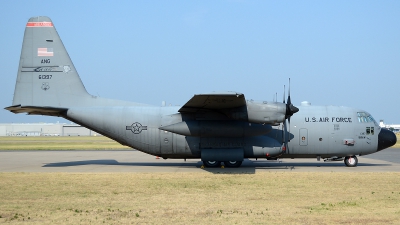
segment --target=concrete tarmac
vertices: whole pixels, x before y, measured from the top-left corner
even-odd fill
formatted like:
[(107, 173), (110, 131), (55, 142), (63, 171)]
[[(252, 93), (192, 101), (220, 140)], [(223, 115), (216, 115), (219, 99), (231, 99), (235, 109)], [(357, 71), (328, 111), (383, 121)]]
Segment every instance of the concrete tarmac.
[(186, 162), (182, 159), (156, 159), (156, 157), (134, 150), (86, 151), (0, 151), (0, 172), (60, 172), (79, 173), (83, 172), (94, 173), (135, 172), (199, 172), (222, 173), (255, 173), (273, 171), (288, 171), (305, 172), (309, 171), (318, 172), (400, 172), (400, 149), (390, 148), (374, 154), (358, 157), (359, 162), (357, 167), (350, 168), (345, 166), (343, 161), (335, 162), (325, 162), (314, 159), (281, 159), (278, 161), (269, 161), (265, 159), (257, 159), (245, 160), (240, 168), (209, 168), (201, 169), (202, 162), (198, 159), (188, 159)]

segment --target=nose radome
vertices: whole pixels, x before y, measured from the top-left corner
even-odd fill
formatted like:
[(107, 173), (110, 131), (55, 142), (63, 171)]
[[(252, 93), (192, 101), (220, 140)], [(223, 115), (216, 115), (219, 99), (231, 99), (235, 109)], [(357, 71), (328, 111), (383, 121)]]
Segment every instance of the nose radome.
[(396, 136), (392, 131), (385, 129), (381, 129), (381, 130), (378, 136), (378, 147), (377, 151), (379, 151), (392, 146), (395, 144), (396, 144), (397, 140)]

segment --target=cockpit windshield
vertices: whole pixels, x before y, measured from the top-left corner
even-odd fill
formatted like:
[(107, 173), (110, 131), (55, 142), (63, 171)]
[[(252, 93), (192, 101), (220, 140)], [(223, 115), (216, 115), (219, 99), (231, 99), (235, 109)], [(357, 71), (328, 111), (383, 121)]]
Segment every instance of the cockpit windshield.
[(369, 113), (365, 112), (357, 112), (358, 117), (358, 121), (362, 123), (365, 123), (372, 122), (377, 126), (378, 126), (377, 122), (374, 119)]

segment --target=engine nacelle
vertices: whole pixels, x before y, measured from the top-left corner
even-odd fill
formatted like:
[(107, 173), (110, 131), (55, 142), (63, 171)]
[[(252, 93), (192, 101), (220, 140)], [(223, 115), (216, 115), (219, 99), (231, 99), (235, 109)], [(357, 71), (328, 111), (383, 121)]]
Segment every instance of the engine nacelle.
[(242, 107), (233, 109), (224, 110), (224, 114), (230, 118), (235, 120), (239, 120), (246, 121), (253, 123), (270, 124), (277, 124), (282, 122), (285, 120), (287, 112), (287, 105), (283, 103), (275, 102), (262, 102), (246, 101), (246, 107)]
[(247, 105), (248, 121), (251, 122), (256, 123), (260, 123), (275, 124), (283, 122), (285, 120), (286, 112), (286, 104), (277, 102), (264, 102), (260, 103), (249, 101), (248, 100)]

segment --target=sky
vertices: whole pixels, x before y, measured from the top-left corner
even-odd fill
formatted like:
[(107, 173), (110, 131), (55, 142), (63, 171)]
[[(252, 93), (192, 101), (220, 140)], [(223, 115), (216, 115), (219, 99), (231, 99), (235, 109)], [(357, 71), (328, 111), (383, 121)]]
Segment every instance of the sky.
[(352, 107), (368, 111), (378, 121), (382, 119), (388, 124), (400, 124), (399, 84), (400, 80), (400, 1), (335, 1), (258, 1), (254, 0), (154, 1), (1, 1), (0, 25), (1, 33), (0, 37), (1, 49), (0, 53), (1, 67), (0, 123), (70, 122), (62, 118), (14, 114), (4, 109), (12, 103), (24, 31), (28, 18), (35, 16), (50, 16), (88, 92), (93, 95), (161, 106), (162, 101), (172, 105), (183, 105), (195, 94), (207, 93), (215, 91), (234, 91), (243, 93), (247, 99), (272, 101), (276, 93), (280, 102), (283, 97), (283, 85), (288, 90), (288, 79), (291, 78), (291, 99), (295, 106), (308, 100), (313, 105), (335, 105)]

